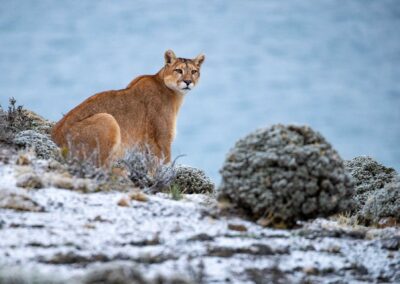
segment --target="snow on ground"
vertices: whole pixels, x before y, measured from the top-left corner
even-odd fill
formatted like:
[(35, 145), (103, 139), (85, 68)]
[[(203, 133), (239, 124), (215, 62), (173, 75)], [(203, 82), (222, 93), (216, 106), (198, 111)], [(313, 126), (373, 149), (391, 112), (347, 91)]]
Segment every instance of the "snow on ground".
[(343, 227), (332, 221), (319, 219), (292, 230), (277, 230), (261, 227), (254, 223), (236, 216), (221, 214), (214, 199), (207, 195), (187, 195), (181, 200), (172, 200), (168, 194), (149, 195), (146, 202), (132, 200), (129, 206), (117, 206), (118, 200), (127, 193), (113, 192), (83, 193), (53, 188), (27, 190), (14, 187), (18, 166), (0, 166), (1, 192), (25, 196), (43, 208), (44, 212), (18, 211), (0, 208), (0, 278), (5, 275), (4, 271), (32, 271), (52, 276), (52, 280), (79, 281), (90, 271), (101, 271), (110, 265), (117, 267), (127, 265), (139, 270), (148, 280), (162, 275), (167, 279), (179, 275), (195, 283), (297, 283), (308, 280), (312, 283), (331, 283), (335, 281), (342, 283), (400, 281), (400, 232), (398, 228), (380, 229)]

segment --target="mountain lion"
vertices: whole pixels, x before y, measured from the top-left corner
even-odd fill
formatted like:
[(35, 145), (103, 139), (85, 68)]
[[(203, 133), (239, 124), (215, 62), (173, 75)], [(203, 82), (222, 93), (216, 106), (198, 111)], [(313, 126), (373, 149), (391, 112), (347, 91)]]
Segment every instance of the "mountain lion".
[(66, 147), (72, 155), (81, 159), (90, 158), (93, 153), (97, 153), (95, 163), (100, 166), (109, 164), (114, 160), (123, 156), (126, 150), (133, 147), (147, 147), (155, 155), (166, 163), (171, 160), (171, 145), (175, 135), (177, 115), (185, 94), (196, 86), (199, 80), (201, 66), (205, 58), (202, 54), (193, 59), (177, 58), (172, 50), (167, 50), (165, 54), (165, 65), (156, 75), (146, 75), (137, 77), (125, 89), (102, 92), (90, 97), (66, 114), (54, 127), (52, 131), (52, 139), (61, 147)]

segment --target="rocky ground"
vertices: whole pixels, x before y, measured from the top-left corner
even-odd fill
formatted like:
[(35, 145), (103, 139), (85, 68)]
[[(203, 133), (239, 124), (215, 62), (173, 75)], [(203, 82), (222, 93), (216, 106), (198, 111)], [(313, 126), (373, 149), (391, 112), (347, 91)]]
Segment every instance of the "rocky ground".
[[(399, 212), (396, 206), (390, 207), (392, 211), (380, 213), (384, 222), (362, 223), (364, 219), (357, 217), (375, 197), (363, 195), (362, 202), (357, 205), (357, 212), (340, 213), (329, 217), (298, 221), (292, 229), (276, 229), (262, 226), (243, 210), (223, 201), (218, 202), (209, 182), (201, 171), (186, 167), (180, 174), (178, 190), (160, 192), (140, 188), (117, 175), (103, 178), (89, 170), (76, 171), (80, 165), (63, 162), (52, 154), (53, 145), (44, 141), (48, 135), (35, 129), (35, 133), (18, 132), (20, 135), (2, 135), (7, 138), (0, 145), (0, 283), (370, 283), (400, 283), (400, 228), (395, 218)], [(369, 168), (378, 169), (374, 174), (374, 184), (381, 173), (390, 185), (380, 184), (379, 193), (386, 189), (396, 194), (391, 188), (398, 188), (393, 171), (371, 165), (372, 161), (360, 159), (346, 165), (349, 172), (356, 171), (364, 179)], [(389, 201), (395, 205), (399, 204), (398, 195), (393, 195)], [(15, 144), (15, 139), (24, 145), (29, 145), (28, 149)], [(366, 192), (360, 189), (360, 180), (357, 180), (356, 190)], [(361, 164), (362, 170), (355, 170), (355, 164)], [(197, 193), (192, 184), (200, 188), (202, 193)]]
[(169, 194), (146, 195), (142, 200), (131, 199), (126, 205), (119, 202), (128, 194), (119, 192), (82, 193), (53, 187), (27, 190), (15, 187), (15, 168), (4, 165), (1, 169), (2, 192), (7, 194), (10, 201), (7, 209), (1, 209), (0, 226), (0, 254), (1, 264), (0, 283), (7, 283), (11, 277), (20, 281), (37, 277), (37, 283), (68, 282), (72, 279), (86, 283), (102, 283), (95, 279), (100, 276), (111, 282), (112, 276), (108, 270), (120, 270), (137, 271), (137, 275), (119, 275), (127, 283), (138, 283), (136, 277), (143, 277), (149, 283), (173, 283), (179, 279), (184, 283), (333, 283), (393, 282), (400, 281), (400, 228), (381, 229), (341, 225), (338, 221), (319, 219), (304, 224), (300, 227), (292, 230), (280, 230), (264, 228), (250, 221), (238, 217), (220, 215), (215, 199), (211, 196), (202, 194), (186, 195), (182, 200), (172, 200)]

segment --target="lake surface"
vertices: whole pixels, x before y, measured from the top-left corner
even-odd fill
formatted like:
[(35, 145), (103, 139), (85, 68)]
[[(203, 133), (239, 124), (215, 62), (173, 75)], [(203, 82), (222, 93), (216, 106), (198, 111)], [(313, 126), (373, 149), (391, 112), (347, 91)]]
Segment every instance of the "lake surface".
[(200, 85), (187, 95), (179, 117), (177, 138), (174, 144), (174, 156), (186, 154), (179, 162), (204, 169), (216, 181), (220, 180), (218, 172), (227, 152), (237, 139), (257, 128), (277, 123), (308, 124), (323, 134), (346, 160), (358, 155), (370, 155), (382, 163), (400, 170), (400, 6), (398, 1), (352, 1), (314, 0), (292, 1), (286, 0), (260, 1), (86, 1), (0, 0), (0, 104), (6, 105), (8, 97), (13, 96), (21, 104), (52, 120), (56, 120), (90, 95), (100, 91), (123, 88), (137, 75), (155, 73), (163, 66), (163, 53), (171, 47), (179, 57), (194, 57), (202, 51), (206, 54)]

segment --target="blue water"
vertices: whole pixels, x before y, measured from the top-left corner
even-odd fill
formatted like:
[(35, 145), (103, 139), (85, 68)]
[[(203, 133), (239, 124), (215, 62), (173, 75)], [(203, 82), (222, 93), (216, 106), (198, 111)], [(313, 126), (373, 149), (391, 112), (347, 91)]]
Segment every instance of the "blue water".
[(5, 105), (8, 97), (14, 96), (18, 102), (50, 119), (55, 120), (89, 96), (100, 91), (124, 88), (136, 75), (156, 73), (163, 63), (163, 52), (170, 47), (181, 57), (193, 57), (203, 51), (206, 56), (199, 87), (187, 95), (179, 117), (177, 138), (174, 144), (174, 155), (187, 154), (180, 162), (202, 168), (216, 181), (226, 153), (238, 138), (259, 127), (280, 123), (308, 124), (321, 132), (346, 160), (358, 155), (371, 155), (384, 164), (400, 169), (400, 4), (398, 0), (387, 1), (349, 0), (345, 1), (315, 0), (292, 1), (288, 0), (216, 1), (104, 1), (0, 0), (0, 104)]

